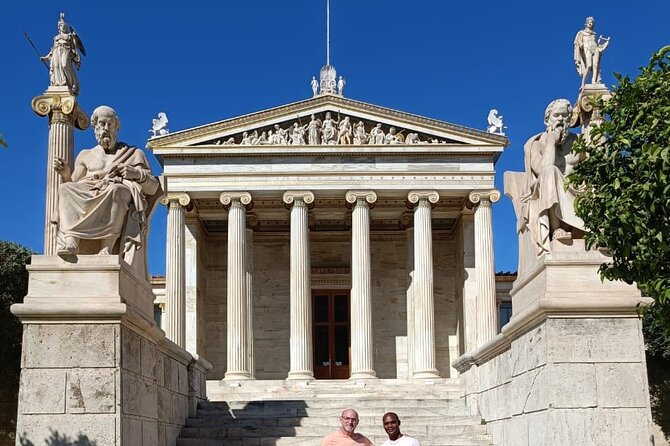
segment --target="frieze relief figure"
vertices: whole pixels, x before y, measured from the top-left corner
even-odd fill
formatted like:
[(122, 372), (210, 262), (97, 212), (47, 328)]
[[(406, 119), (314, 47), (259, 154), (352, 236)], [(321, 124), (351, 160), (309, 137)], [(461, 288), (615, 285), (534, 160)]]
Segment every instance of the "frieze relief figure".
[(41, 58), (43, 62), (49, 61), (50, 86), (66, 86), (74, 95), (78, 95), (79, 91), (79, 83), (76, 71), (80, 69), (81, 65), (81, 55), (86, 55), (84, 47), (78, 35), (72, 26), (68, 25), (64, 18), (64, 13), (61, 13), (57, 25), (58, 33), (53, 39), (53, 45), (49, 53)]
[(369, 134), (366, 130), (366, 123), (361, 120), (353, 124), (351, 116), (344, 116), (339, 120), (334, 119), (331, 112), (326, 112), (322, 121), (317, 114), (312, 114), (308, 123), (302, 124), (299, 116), (297, 122), (292, 122), (285, 128), (280, 124), (274, 124), (259, 135), (260, 130), (244, 131), (242, 134), (219, 138), (212, 144), (217, 145), (307, 145), (366, 145), (431, 144), (445, 143), (435, 138), (429, 141), (421, 139), (418, 133), (409, 133), (404, 138), (403, 129), (399, 132), (391, 125), (385, 133), (382, 123), (377, 123), (371, 128)]
[(578, 191), (568, 185), (566, 189), (566, 176), (570, 174), (576, 164), (583, 160), (584, 155), (572, 152), (572, 146), (577, 136), (569, 131), (572, 108), (569, 101), (565, 99), (556, 99), (546, 108), (544, 120), (546, 127), (546, 131), (529, 138), (524, 147), (525, 176), (525, 186), (521, 192), (520, 198), (521, 204), (518, 224), (520, 232), (526, 229), (530, 232), (536, 256), (550, 251), (550, 241), (555, 240), (569, 240), (573, 238), (583, 238), (584, 223), (574, 212), (574, 203)]
[(321, 140), (322, 144), (326, 145), (337, 144), (337, 140), (336, 131), (338, 122), (331, 118), (331, 112), (326, 112), (325, 118), (323, 121), (321, 129)]
[(91, 122), (98, 144), (93, 148), (81, 151), (75, 161), (73, 171), (62, 158), (56, 158), (53, 166), (65, 182), (59, 187), (57, 213), (53, 220), (58, 228), (58, 238), (57, 253), (62, 256), (81, 254), (121, 255), (128, 264), (139, 269), (141, 274), (146, 274), (146, 250), (140, 251), (145, 247), (149, 215), (161, 191), (158, 179), (152, 175), (149, 163), (142, 150), (119, 142), (117, 138), (120, 122), (115, 111), (107, 106), (100, 106), (93, 111)]
[(601, 84), (601, 56), (609, 44), (610, 38), (606, 38), (602, 36), (597, 37), (594, 28), (595, 22), (593, 17), (587, 17), (585, 23), (585, 28), (577, 32), (574, 42), (574, 59), (578, 74), (582, 76), (582, 81), (581, 86), (584, 87), (587, 81), (588, 75), (591, 74), (591, 84)]

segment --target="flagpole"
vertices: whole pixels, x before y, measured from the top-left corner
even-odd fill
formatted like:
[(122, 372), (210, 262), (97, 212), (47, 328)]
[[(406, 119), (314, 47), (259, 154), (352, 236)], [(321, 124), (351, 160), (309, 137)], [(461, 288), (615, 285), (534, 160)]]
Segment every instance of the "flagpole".
[(327, 0), (327, 65), (330, 65), (330, 9), (329, 4), (330, 6), (330, 0)]

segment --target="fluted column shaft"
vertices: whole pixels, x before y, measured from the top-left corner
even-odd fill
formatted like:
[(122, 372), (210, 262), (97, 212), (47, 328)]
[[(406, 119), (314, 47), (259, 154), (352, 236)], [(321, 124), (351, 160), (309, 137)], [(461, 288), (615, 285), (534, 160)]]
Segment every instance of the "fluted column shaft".
[(352, 250), (351, 273), (352, 284), (351, 289), (351, 379), (364, 378), (376, 378), (376, 373), (374, 369), (372, 317), (371, 251), (370, 246), (370, 208), (368, 204), (375, 203), (377, 196), (373, 191), (355, 191), (346, 194), (346, 200), (354, 205), (352, 216)]
[(245, 259), (246, 299), (247, 321), (247, 369), (250, 373), (250, 377), (254, 378), (255, 374), (254, 351), (253, 315), (253, 277), (254, 273), (253, 260), (253, 229), (247, 227), (246, 232)]
[(290, 245), (290, 370), (287, 379), (313, 379), (312, 325), (311, 278), (311, 269), (308, 224), (308, 204), (313, 202), (315, 196), (310, 192), (295, 192), (289, 191), (284, 194), (283, 201), (291, 206), (290, 222), (291, 228)]
[(49, 146), (47, 164), (47, 184), (45, 218), (44, 247), (44, 255), (55, 255), (57, 242), (57, 226), (53, 224), (54, 218), (58, 211), (57, 206), (58, 201), (57, 198), (59, 188), (63, 181), (60, 175), (54, 169), (54, 163), (56, 158), (62, 158), (72, 169), (74, 160), (73, 152), (74, 148), (74, 126), (71, 119), (60, 119), (56, 120), (52, 120), (50, 124), (48, 142)]
[(249, 369), (250, 362), (248, 356), (248, 336), (249, 332), (247, 306), (248, 299), (247, 292), (247, 266), (245, 258), (246, 250), (246, 205), (250, 203), (252, 197), (247, 193), (222, 193), (220, 199), (224, 205), (229, 206), (228, 213), (227, 273), (227, 368), (224, 379), (231, 380), (249, 379), (251, 375)]
[(408, 282), (406, 294), (407, 322), (407, 338), (406, 342), (407, 368), (407, 377), (412, 378), (414, 371), (415, 350), (414, 331), (414, 315), (415, 307), (413, 287), (414, 287), (414, 228), (409, 226), (406, 230), (406, 251), (407, 255), (406, 262), (408, 274)]
[(415, 203), (414, 216), (414, 257), (415, 261), (413, 287), (413, 292), (415, 305), (414, 316), (414, 378), (434, 378), (439, 377), (436, 366), (433, 275), (431, 203), (435, 203), (440, 199), (436, 191), (421, 191), (419, 192), (410, 192), (408, 196), (410, 202)]
[(482, 345), (495, 337), (497, 333), (496, 316), (495, 269), (494, 265), (493, 244), (492, 213), (491, 204), (499, 199), (500, 195), (499, 191), (488, 191), (484, 192), (471, 192), (470, 201), (477, 205), (474, 216), (475, 236), (475, 267), (477, 283), (477, 337), (478, 347)]
[(168, 207), (167, 225), (166, 268), (166, 287), (165, 291), (166, 297), (166, 336), (181, 348), (186, 348), (186, 298), (185, 275), (185, 208), (190, 202), (190, 197), (186, 194), (169, 194), (162, 200)]
[(79, 106), (74, 95), (62, 92), (52, 92), (48, 90), (44, 95), (36, 97), (32, 101), (32, 108), (39, 116), (49, 116), (49, 130), (47, 156), (44, 249), (44, 255), (55, 255), (57, 251), (57, 226), (53, 223), (58, 211), (57, 198), (59, 188), (63, 181), (61, 175), (54, 170), (54, 163), (57, 158), (61, 158), (66, 165), (72, 170), (74, 161), (74, 127), (83, 130), (87, 129), (89, 125), (88, 117)]

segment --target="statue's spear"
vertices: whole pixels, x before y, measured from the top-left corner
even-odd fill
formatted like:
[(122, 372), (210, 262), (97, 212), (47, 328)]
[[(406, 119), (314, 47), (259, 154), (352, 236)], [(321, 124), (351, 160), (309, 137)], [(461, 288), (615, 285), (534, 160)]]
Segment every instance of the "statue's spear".
[(24, 35), (27, 40), (35, 51), (40, 59), (40, 60), (47, 69), (48, 70), (49, 70), (49, 66), (47, 64), (43, 59), (42, 61), (42, 56), (41, 54), (26, 31), (24, 31)]

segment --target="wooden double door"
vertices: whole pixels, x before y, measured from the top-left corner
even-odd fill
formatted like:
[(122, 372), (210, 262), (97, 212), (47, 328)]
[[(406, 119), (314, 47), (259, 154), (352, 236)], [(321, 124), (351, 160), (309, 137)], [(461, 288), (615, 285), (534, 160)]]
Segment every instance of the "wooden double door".
[(350, 375), (350, 294), (349, 290), (313, 290), (312, 295), (313, 323), (314, 373), (315, 379), (348, 379)]

